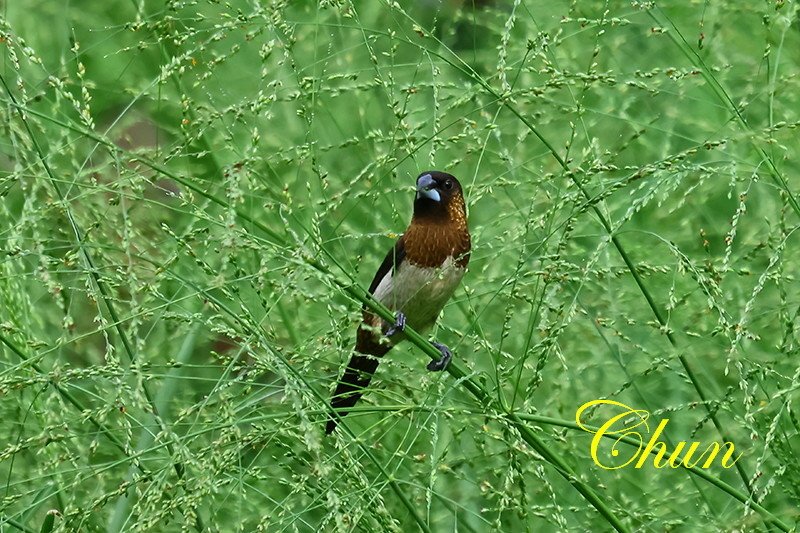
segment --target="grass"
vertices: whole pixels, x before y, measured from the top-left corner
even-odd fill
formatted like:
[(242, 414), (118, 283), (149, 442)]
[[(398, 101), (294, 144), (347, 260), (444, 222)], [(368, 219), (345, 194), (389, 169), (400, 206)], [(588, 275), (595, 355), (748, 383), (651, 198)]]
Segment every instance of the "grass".
[[(338, 531), (794, 530), (798, 521), (798, 329), (800, 325), (798, 162), (800, 24), (797, 3), (411, 2), (155, 2), (144, 0), (92, 7), (52, 2), (0, 2), (0, 117), (0, 435), (0, 531)], [(362, 304), (389, 316), (365, 291), (372, 274), (410, 216), (414, 177), (429, 167), (453, 172), (466, 188), (474, 250), (469, 271), (434, 333), (457, 354), (447, 373), (429, 374), (423, 367), (436, 350), (416, 333), (387, 355), (364, 398), (331, 438), (322, 433), (331, 389), (352, 347)], [(651, 413), (649, 428), (668, 418), (663, 442), (732, 442), (744, 454), (734, 467), (601, 469), (590, 458), (591, 435), (575, 424), (575, 413), (584, 402), (605, 397)], [(632, 433), (601, 445), (602, 458), (629, 457), (639, 442)], [(615, 413), (600, 409), (581, 421), (596, 428)]]

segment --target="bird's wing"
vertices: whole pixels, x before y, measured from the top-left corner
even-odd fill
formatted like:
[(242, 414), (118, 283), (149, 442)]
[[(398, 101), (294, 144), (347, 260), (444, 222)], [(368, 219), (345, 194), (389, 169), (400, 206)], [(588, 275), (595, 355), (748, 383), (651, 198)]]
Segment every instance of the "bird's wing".
[(376, 273), (372, 281), (368, 290), (369, 294), (373, 294), (387, 274), (390, 274), (398, 268), (404, 259), (406, 254), (405, 248), (404, 235), (402, 235), (396, 242), (394, 246), (390, 249)]
[[(391, 344), (379, 342), (379, 338), (371, 330), (359, 328), (356, 343), (356, 348), (341, 378), (331, 399), (331, 406), (335, 409), (340, 409), (338, 414), (341, 418), (348, 413), (342, 409), (354, 406), (361, 397), (364, 389), (369, 383), (378, 365), (379, 358), (389, 351)], [(404, 259), (406, 254), (405, 249), (404, 236), (401, 236), (387, 254), (377, 271), (368, 290), (369, 294), (373, 295), (383, 280), (397, 270)], [(326, 425), (326, 433), (329, 434), (337, 427), (338, 419), (332, 414)], [(365, 322), (374, 320), (381, 321), (364, 305), (364, 318)]]

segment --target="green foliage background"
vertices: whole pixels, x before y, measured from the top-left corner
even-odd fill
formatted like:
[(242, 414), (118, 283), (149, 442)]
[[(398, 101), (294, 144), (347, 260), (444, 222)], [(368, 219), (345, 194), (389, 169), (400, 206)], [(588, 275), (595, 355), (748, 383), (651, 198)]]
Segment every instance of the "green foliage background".
[[(800, 113), (800, 26), (796, 1), (730, 2), (469, 2), (425, 0), (410, 2), (127, 1), (100, 3), (0, 1), (0, 125), (0, 531), (129, 531), (544, 531), (629, 529), (651, 531), (792, 530), (798, 522), (800, 427), (795, 410), (800, 385), (798, 252)], [(388, 354), (363, 401), (332, 438), (322, 435), (329, 392), (352, 347), (365, 289), (388, 247), (409, 221), (415, 175), (432, 167), (457, 174), (467, 192), (474, 251), (465, 282), (443, 314), (436, 336), (457, 353), (449, 374), (426, 373), (425, 341), (406, 342)], [(669, 418), (664, 441), (732, 442), (744, 455), (735, 468), (600, 470), (589, 457), (590, 435), (575, 427), (575, 409), (596, 398), (609, 398), (652, 413), (652, 421)], [(613, 413), (599, 410), (585, 420), (598, 426)], [(620, 458), (636, 449), (618, 442)], [(601, 457), (613, 462), (609, 440)]]

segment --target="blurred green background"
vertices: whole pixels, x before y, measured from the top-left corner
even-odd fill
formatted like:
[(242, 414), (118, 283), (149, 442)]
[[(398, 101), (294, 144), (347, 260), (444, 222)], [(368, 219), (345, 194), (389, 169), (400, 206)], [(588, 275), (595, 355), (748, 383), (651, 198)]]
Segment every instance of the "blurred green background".
[[(383, 2), (133, 1), (102, 3), (0, 1), (0, 197), (0, 531), (605, 531), (791, 531), (798, 521), (800, 428), (794, 408), (800, 386), (798, 254), (800, 113), (800, 26), (797, 3), (450, 1)], [(456, 351), (454, 373), (428, 374), (424, 352), (408, 341), (388, 354), (359, 407), (332, 438), (322, 435), (329, 393), (353, 345), (362, 302), (352, 296), (364, 287), (410, 217), (415, 176), (431, 167), (454, 173), (465, 187), (473, 242), (471, 266), (434, 335)], [(681, 468), (600, 470), (588, 455), (591, 436), (573, 426), (579, 405), (602, 397), (652, 412), (650, 427), (668, 417), (664, 441), (732, 442), (744, 454), (735, 469), (712, 465), (705, 478)], [(599, 410), (585, 420), (599, 426), (613, 411)], [(621, 458), (634, 450), (618, 443)]]

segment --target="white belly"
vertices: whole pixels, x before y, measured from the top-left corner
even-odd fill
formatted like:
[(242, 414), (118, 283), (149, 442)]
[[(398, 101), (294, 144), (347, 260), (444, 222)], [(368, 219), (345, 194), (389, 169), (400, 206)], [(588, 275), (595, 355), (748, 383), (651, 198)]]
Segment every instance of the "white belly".
[(466, 270), (456, 264), (452, 257), (448, 257), (442, 267), (436, 268), (418, 267), (404, 261), (395, 272), (388, 272), (374, 292), (374, 297), (391, 310), (403, 312), (406, 316), (407, 324), (416, 330), (423, 331), (433, 326), (437, 317), (454, 292)]

